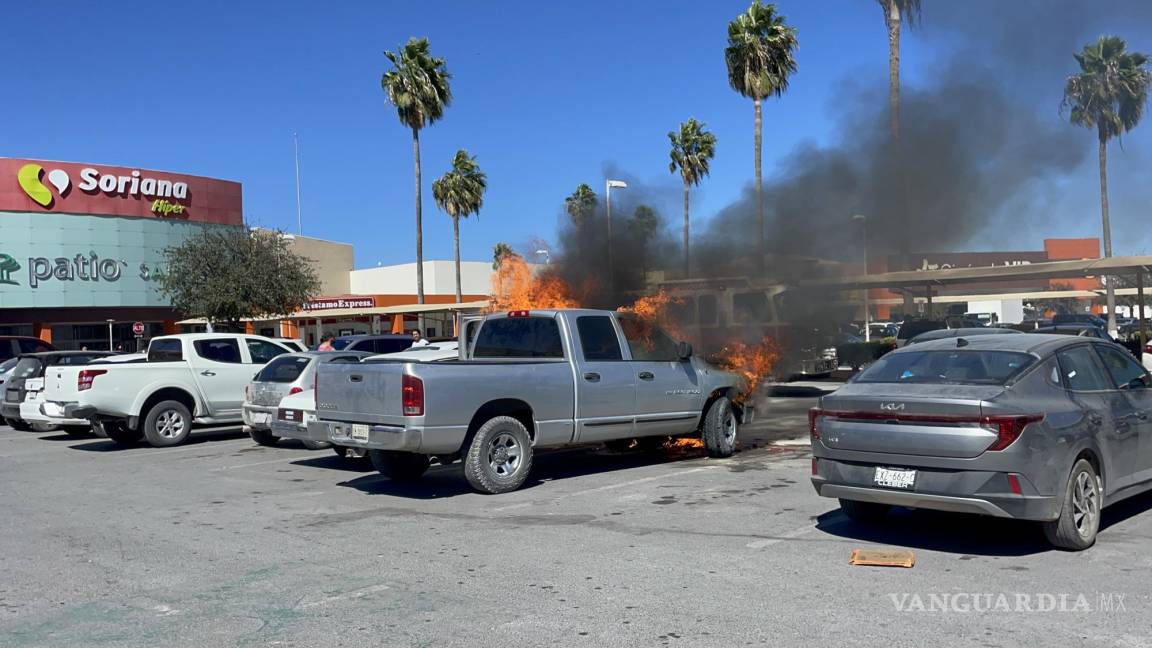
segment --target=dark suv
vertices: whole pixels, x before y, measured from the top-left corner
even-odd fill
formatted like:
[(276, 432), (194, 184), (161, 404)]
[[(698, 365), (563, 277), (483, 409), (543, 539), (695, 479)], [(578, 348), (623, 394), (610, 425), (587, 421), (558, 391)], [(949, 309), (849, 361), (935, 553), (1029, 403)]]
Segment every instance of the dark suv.
[[(20, 418), (20, 406), (27, 394), (26, 381), (36, 378), (43, 378), (48, 367), (66, 365), (85, 365), (99, 358), (103, 358), (114, 354), (107, 351), (50, 351), (37, 353), (22, 354), (5, 383), (3, 401), (0, 401), (0, 414), (8, 425), (19, 431), (29, 431), (33, 429), (32, 425)], [(64, 429), (70, 433), (87, 433), (89, 427), (85, 426), (82, 430)]]
[(21, 336), (0, 336), (0, 362), (10, 359), (23, 354), (51, 351), (56, 350), (52, 344), (35, 337)]
[(370, 352), (378, 354), (392, 353), (407, 350), (414, 342), (410, 335), (392, 334), (373, 335), (363, 334), (359, 335), (340, 336), (334, 339), (332, 343), (334, 349), (338, 351), (355, 351)]

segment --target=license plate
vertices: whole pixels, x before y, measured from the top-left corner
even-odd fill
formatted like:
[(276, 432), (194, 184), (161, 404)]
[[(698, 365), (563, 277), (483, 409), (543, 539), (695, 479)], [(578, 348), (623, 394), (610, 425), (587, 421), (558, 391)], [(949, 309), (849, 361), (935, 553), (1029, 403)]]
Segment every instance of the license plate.
[(258, 425), (264, 425), (268, 424), (270, 420), (270, 416), (268, 413), (258, 412), (254, 412), (252, 415), (252, 420), (253, 424)]
[(24, 386), (27, 391), (38, 391), (43, 390), (44, 382), (43, 378), (27, 379)]
[(359, 441), (367, 442), (369, 438), (369, 426), (362, 424), (353, 424), (351, 427), (351, 431), (350, 438)]
[(916, 474), (916, 470), (894, 469), (876, 467), (875, 471), (874, 480), (875, 484), (883, 487), (907, 489), (911, 488), (914, 484)]

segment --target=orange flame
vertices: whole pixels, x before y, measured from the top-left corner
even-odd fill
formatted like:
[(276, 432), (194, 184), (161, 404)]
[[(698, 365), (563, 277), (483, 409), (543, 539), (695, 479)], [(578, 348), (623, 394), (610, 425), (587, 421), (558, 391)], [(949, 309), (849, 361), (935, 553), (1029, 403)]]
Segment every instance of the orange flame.
[(558, 308), (575, 308), (579, 306), (570, 288), (564, 281), (547, 270), (536, 272), (518, 255), (505, 256), (492, 279), (492, 303), (487, 312), (529, 309)]
[(670, 311), (670, 306), (683, 304), (683, 300), (668, 294), (663, 289), (655, 294), (641, 297), (629, 306), (620, 307), (617, 311), (636, 315), (642, 321), (661, 328), (673, 338), (678, 339), (682, 337), (677, 325), (673, 320)]
[(716, 363), (722, 368), (742, 376), (747, 381), (747, 390), (737, 398), (743, 400), (754, 394), (763, 380), (771, 371), (779, 357), (778, 348), (771, 338), (764, 337), (758, 345), (752, 346), (739, 342), (734, 342), (727, 345), (715, 356)]

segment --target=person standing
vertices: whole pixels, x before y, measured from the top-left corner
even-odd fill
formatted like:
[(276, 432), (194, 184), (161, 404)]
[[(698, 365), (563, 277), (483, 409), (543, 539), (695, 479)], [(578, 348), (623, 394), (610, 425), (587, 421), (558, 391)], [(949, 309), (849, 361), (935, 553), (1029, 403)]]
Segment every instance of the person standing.
[(334, 337), (331, 333), (327, 333), (322, 336), (321, 341), (316, 350), (323, 352), (326, 351), (334, 351), (336, 350), (333, 344)]
[(425, 346), (429, 344), (429, 342), (421, 333), (418, 329), (412, 329), (411, 334), (413, 341), (413, 346)]

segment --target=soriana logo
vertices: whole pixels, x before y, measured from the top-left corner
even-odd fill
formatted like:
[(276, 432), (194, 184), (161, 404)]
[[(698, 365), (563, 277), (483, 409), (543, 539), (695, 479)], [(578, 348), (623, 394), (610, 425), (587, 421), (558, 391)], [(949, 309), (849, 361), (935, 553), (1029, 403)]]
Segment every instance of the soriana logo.
[[(182, 203), (188, 199), (188, 183), (180, 181), (175, 181), (143, 175), (140, 170), (133, 170), (128, 174), (103, 173), (96, 167), (85, 167), (80, 169), (76, 189), (90, 195), (97, 194), (135, 198), (150, 201), (150, 210), (159, 217), (181, 218), (187, 216), (187, 205)], [(18, 168), (17, 177), (20, 187), (34, 201), (45, 209), (53, 209), (70, 194), (73, 183), (69, 173), (61, 168), (47, 170), (39, 163), (28, 163)]]

